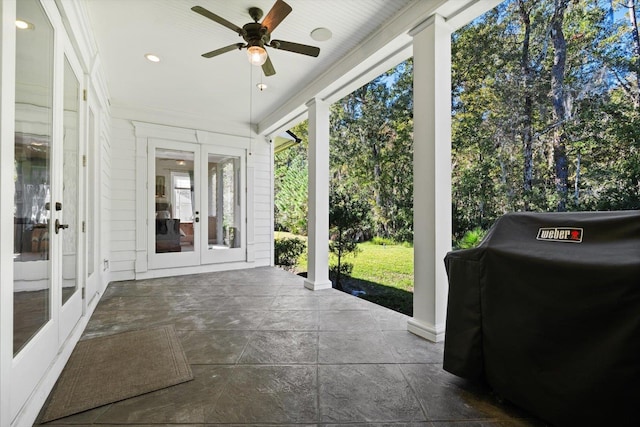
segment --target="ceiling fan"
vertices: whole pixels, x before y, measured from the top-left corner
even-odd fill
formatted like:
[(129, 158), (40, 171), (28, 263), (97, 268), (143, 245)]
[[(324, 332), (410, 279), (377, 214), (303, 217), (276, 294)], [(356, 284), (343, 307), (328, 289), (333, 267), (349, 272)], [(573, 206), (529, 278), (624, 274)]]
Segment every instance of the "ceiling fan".
[(237, 43), (202, 54), (206, 58), (211, 58), (236, 49), (247, 49), (249, 60), (253, 65), (261, 65), (265, 76), (275, 75), (275, 69), (265, 49), (267, 47), (315, 57), (319, 55), (320, 49), (316, 47), (282, 40), (271, 40), (271, 34), (276, 28), (293, 9), (282, 0), (277, 0), (262, 22), (258, 23), (263, 15), (262, 10), (254, 6), (248, 9), (249, 15), (255, 21), (245, 24), (242, 28), (200, 6), (193, 6), (191, 10), (224, 26), (235, 32), (244, 39), (245, 43)]

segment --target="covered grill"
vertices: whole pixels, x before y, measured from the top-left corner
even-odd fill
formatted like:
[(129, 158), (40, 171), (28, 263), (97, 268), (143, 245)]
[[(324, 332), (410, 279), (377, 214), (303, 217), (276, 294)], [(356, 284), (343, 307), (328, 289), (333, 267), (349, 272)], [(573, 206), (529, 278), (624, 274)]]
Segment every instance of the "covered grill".
[(443, 369), (461, 377), (486, 381), (500, 396), (557, 426), (595, 425), (640, 426), (640, 211), (583, 213), (513, 213), (500, 218), (477, 248), (451, 252), (444, 258), (450, 284)]

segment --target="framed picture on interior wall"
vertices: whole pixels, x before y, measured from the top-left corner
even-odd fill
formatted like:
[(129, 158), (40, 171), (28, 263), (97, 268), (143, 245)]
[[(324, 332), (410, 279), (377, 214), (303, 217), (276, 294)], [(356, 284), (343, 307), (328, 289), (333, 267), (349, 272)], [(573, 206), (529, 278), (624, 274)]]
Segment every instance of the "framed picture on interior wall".
[(164, 197), (165, 195), (165, 177), (163, 176), (156, 176), (155, 193), (156, 197)]

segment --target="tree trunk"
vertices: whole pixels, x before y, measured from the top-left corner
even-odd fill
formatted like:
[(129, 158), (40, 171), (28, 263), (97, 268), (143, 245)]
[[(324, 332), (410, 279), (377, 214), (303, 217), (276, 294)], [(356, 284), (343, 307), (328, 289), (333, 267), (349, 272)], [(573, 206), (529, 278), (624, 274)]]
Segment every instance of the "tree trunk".
[(533, 146), (532, 124), (533, 108), (532, 93), (533, 71), (530, 62), (530, 40), (531, 34), (530, 11), (526, 8), (526, 4), (525, 0), (519, 0), (519, 9), (520, 15), (524, 28), (524, 34), (521, 59), (521, 68), (523, 77), (524, 89), (524, 108), (522, 118), (522, 133), (524, 164), (523, 173), (523, 183), (525, 210), (529, 210), (529, 197), (532, 189), (533, 175)]
[(634, 52), (636, 57), (635, 70), (638, 87), (638, 89), (633, 97), (634, 106), (637, 108), (640, 106), (640, 37), (636, 15), (635, 0), (628, 0), (627, 5), (632, 33), (635, 46)]
[(551, 36), (554, 49), (554, 59), (552, 69), (552, 78), (551, 83), (553, 103), (554, 117), (558, 125), (554, 131), (553, 140), (553, 154), (555, 169), (555, 182), (556, 192), (558, 196), (557, 211), (561, 212), (566, 211), (568, 187), (568, 164), (566, 150), (566, 144), (567, 136), (564, 129), (564, 123), (567, 114), (565, 105), (564, 77), (566, 62), (566, 42), (562, 28), (565, 13), (569, 0), (555, 0), (555, 6), (551, 24)]
[(343, 288), (341, 282), (341, 262), (342, 254), (343, 234), (342, 229), (338, 229), (338, 260), (336, 276), (336, 289), (341, 290), (342, 292)]
[(576, 166), (576, 176), (574, 186), (574, 195), (575, 207), (579, 206), (580, 187), (581, 161), (581, 154), (579, 151), (577, 155)]

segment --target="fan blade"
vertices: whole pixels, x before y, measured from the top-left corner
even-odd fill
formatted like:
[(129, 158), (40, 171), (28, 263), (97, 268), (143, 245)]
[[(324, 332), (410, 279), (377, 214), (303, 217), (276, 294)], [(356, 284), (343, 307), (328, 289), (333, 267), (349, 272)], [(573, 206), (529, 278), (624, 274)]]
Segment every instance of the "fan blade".
[(240, 35), (244, 35), (245, 31), (241, 28), (234, 24), (219, 16), (200, 6), (193, 6), (191, 10), (224, 26), (232, 30)]
[(300, 44), (292, 42), (277, 40), (271, 40), (270, 47), (278, 49), (292, 52), (306, 55), (316, 57), (320, 54), (320, 49), (317, 47)]
[(202, 54), (203, 57), (207, 58), (211, 58), (230, 51), (238, 49), (240, 49), (245, 46), (244, 45), (243, 43), (236, 43), (238, 44), (234, 44), (206, 53)]
[(276, 2), (263, 20), (261, 24), (262, 26), (267, 28), (269, 34), (271, 34), (275, 29), (284, 19), (292, 10), (292, 9), (288, 4), (281, 0), (277, 0)]
[(271, 76), (275, 74), (276, 73), (272, 63), (270, 57), (268, 56), (265, 63), (262, 65), (262, 69), (266, 77), (267, 76)]

